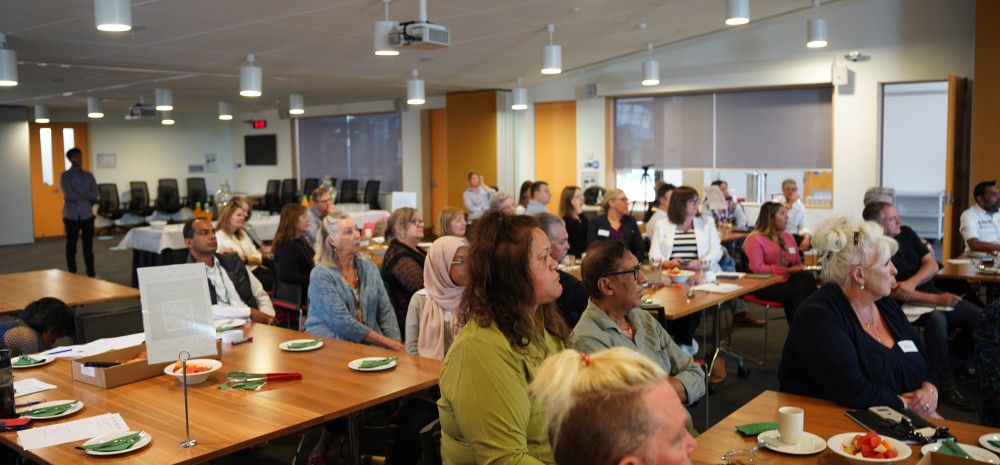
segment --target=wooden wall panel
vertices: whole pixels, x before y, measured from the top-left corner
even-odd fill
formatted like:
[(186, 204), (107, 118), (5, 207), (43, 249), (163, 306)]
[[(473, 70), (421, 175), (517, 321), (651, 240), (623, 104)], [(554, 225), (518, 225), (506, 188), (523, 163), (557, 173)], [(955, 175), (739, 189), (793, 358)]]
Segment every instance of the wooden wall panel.
[(447, 120), (447, 109), (429, 110), (430, 129), (431, 175), (431, 214), (425, 214), (425, 220), (426, 226), (430, 226), (436, 231), (436, 221), (442, 209), (448, 205), (447, 195), (448, 191), (448, 185)]
[(535, 167), (536, 179), (547, 181), (553, 196), (547, 208), (554, 214), (558, 214), (559, 195), (565, 186), (577, 184), (576, 109), (576, 101), (564, 101), (560, 102), (536, 103), (534, 107), (535, 147)]
[[(443, 183), (445, 192), (443, 194), (446, 204), (440, 207), (449, 206), (464, 207), (462, 195), (467, 186), (467, 175), (469, 171), (476, 171), (482, 174), (489, 185), (496, 184), (497, 174), (497, 125), (496, 114), (497, 98), (495, 90), (447, 94), (446, 99), (446, 124), (447, 180)], [(427, 220), (436, 221), (437, 215)]]
[[(974, 203), (970, 190), (980, 181), (1000, 178), (1000, 131), (996, 130), (1000, 127), (1000, 62), (997, 58), (1000, 54), (1000, 1), (976, 1), (976, 11), (972, 117), (971, 172), (969, 187), (970, 191), (969, 203)], [(958, 210), (964, 210), (964, 206), (959, 206)]]

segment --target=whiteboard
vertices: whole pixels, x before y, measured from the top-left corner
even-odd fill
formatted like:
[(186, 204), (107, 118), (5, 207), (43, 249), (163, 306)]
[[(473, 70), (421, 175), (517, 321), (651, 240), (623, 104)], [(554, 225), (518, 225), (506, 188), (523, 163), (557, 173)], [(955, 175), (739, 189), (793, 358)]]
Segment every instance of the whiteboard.
[(882, 147), (881, 186), (894, 188), (899, 191), (934, 192), (945, 190), (948, 92), (947, 80), (932, 82), (889, 84), (883, 85), (882, 120)]

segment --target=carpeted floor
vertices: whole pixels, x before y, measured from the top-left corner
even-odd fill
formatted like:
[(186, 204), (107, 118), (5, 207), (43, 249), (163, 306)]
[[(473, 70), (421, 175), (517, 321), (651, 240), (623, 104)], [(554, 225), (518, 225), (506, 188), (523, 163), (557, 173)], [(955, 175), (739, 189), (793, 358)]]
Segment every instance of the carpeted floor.
[[(749, 376), (745, 378), (738, 377), (736, 363), (727, 360), (729, 377), (718, 386), (710, 396), (710, 423), (714, 424), (765, 390), (778, 390), (777, 372), (778, 360), (788, 327), (780, 311), (771, 313), (769, 340), (766, 349), (769, 355), (768, 363), (762, 367), (747, 361)], [(64, 241), (60, 239), (46, 239), (33, 244), (0, 247), (0, 274), (51, 268), (65, 269)], [(132, 254), (130, 250), (116, 251), (110, 249), (121, 240), (122, 233), (105, 240), (94, 240), (96, 271), (99, 278), (125, 285), (130, 284)], [(259, 464), (290, 464), (301, 435), (295, 434), (213, 461), (222, 464), (252, 463)], [(735, 330), (731, 347), (755, 357), (763, 353), (763, 329), (739, 327)], [(362, 448), (365, 453), (384, 454), (385, 436), (381, 431), (370, 431), (362, 436)], [(945, 418), (974, 423), (978, 420), (978, 413), (958, 410), (944, 403), (938, 410)], [(706, 422), (704, 399), (689, 409), (697, 429), (704, 430)], [(298, 455), (298, 463), (306, 463), (310, 449), (318, 436), (317, 429), (306, 431), (303, 449)], [(329, 464), (343, 463), (341, 451), (334, 447), (329, 455)], [(975, 400), (974, 386), (967, 382), (961, 390)], [(759, 308), (750, 308), (750, 313), (761, 319), (762, 314)], [(709, 316), (701, 325), (701, 329), (710, 328), (712, 320)], [(78, 269), (83, 270), (82, 257), (78, 257)]]

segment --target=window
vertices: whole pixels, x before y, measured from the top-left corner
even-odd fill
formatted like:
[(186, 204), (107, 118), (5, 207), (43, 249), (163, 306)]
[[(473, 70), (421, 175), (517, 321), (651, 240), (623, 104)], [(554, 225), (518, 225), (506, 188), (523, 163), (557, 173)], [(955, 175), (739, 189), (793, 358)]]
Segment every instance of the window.
[(42, 174), (42, 182), (46, 185), (53, 185), (54, 181), (53, 166), (52, 133), (51, 129), (47, 127), (39, 128), (40, 149)]
[(355, 179), (363, 186), (366, 180), (381, 180), (380, 191), (387, 192), (402, 190), (402, 163), (400, 118), (397, 112), (357, 115), (345, 115), (304, 118), (298, 119), (299, 153), (299, 178), (330, 176), (338, 180)]
[(63, 150), (64, 166), (64, 170), (68, 170), (72, 167), (70, 161), (65, 155), (70, 149), (75, 147), (75, 143), (74, 128), (63, 128)]

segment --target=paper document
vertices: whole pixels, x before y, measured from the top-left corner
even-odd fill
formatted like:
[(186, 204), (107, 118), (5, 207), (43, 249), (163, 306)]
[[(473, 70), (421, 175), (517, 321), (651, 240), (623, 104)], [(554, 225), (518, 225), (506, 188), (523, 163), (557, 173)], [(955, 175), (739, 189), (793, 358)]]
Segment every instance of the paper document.
[(705, 186), (705, 192), (710, 208), (714, 210), (723, 210), (728, 208), (727, 202), (725, 197), (718, 186)]
[(955, 265), (960, 265), (971, 264), (971, 259), (966, 258), (964, 259), (949, 259), (947, 260), (948, 264)]
[(56, 388), (57, 386), (40, 381), (34, 378), (26, 378), (28, 379), (18, 380), (14, 382), (13, 386), (15, 390), (15, 398), (39, 392)]
[(27, 450), (36, 449), (71, 442), (81, 441), (108, 434), (129, 431), (128, 427), (121, 415), (116, 413), (112, 414), (109, 413), (77, 420), (60, 423), (48, 426), (36, 427), (24, 430), (18, 432), (18, 437), (23, 448)]
[(215, 332), (205, 264), (200, 263), (138, 268), (138, 276), (144, 328), (149, 364), (177, 360), (181, 352), (189, 352), (191, 359), (203, 356), (216, 355)]
[(746, 273), (740, 272), (733, 272), (721, 271), (716, 273), (716, 277), (726, 279), (740, 279), (744, 277)]
[(723, 294), (735, 291), (741, 288), (742, 286), (736, 284), (726, 283), (707, 283), (692, 287), (693, 290), (698, 291), (716, 293)]

